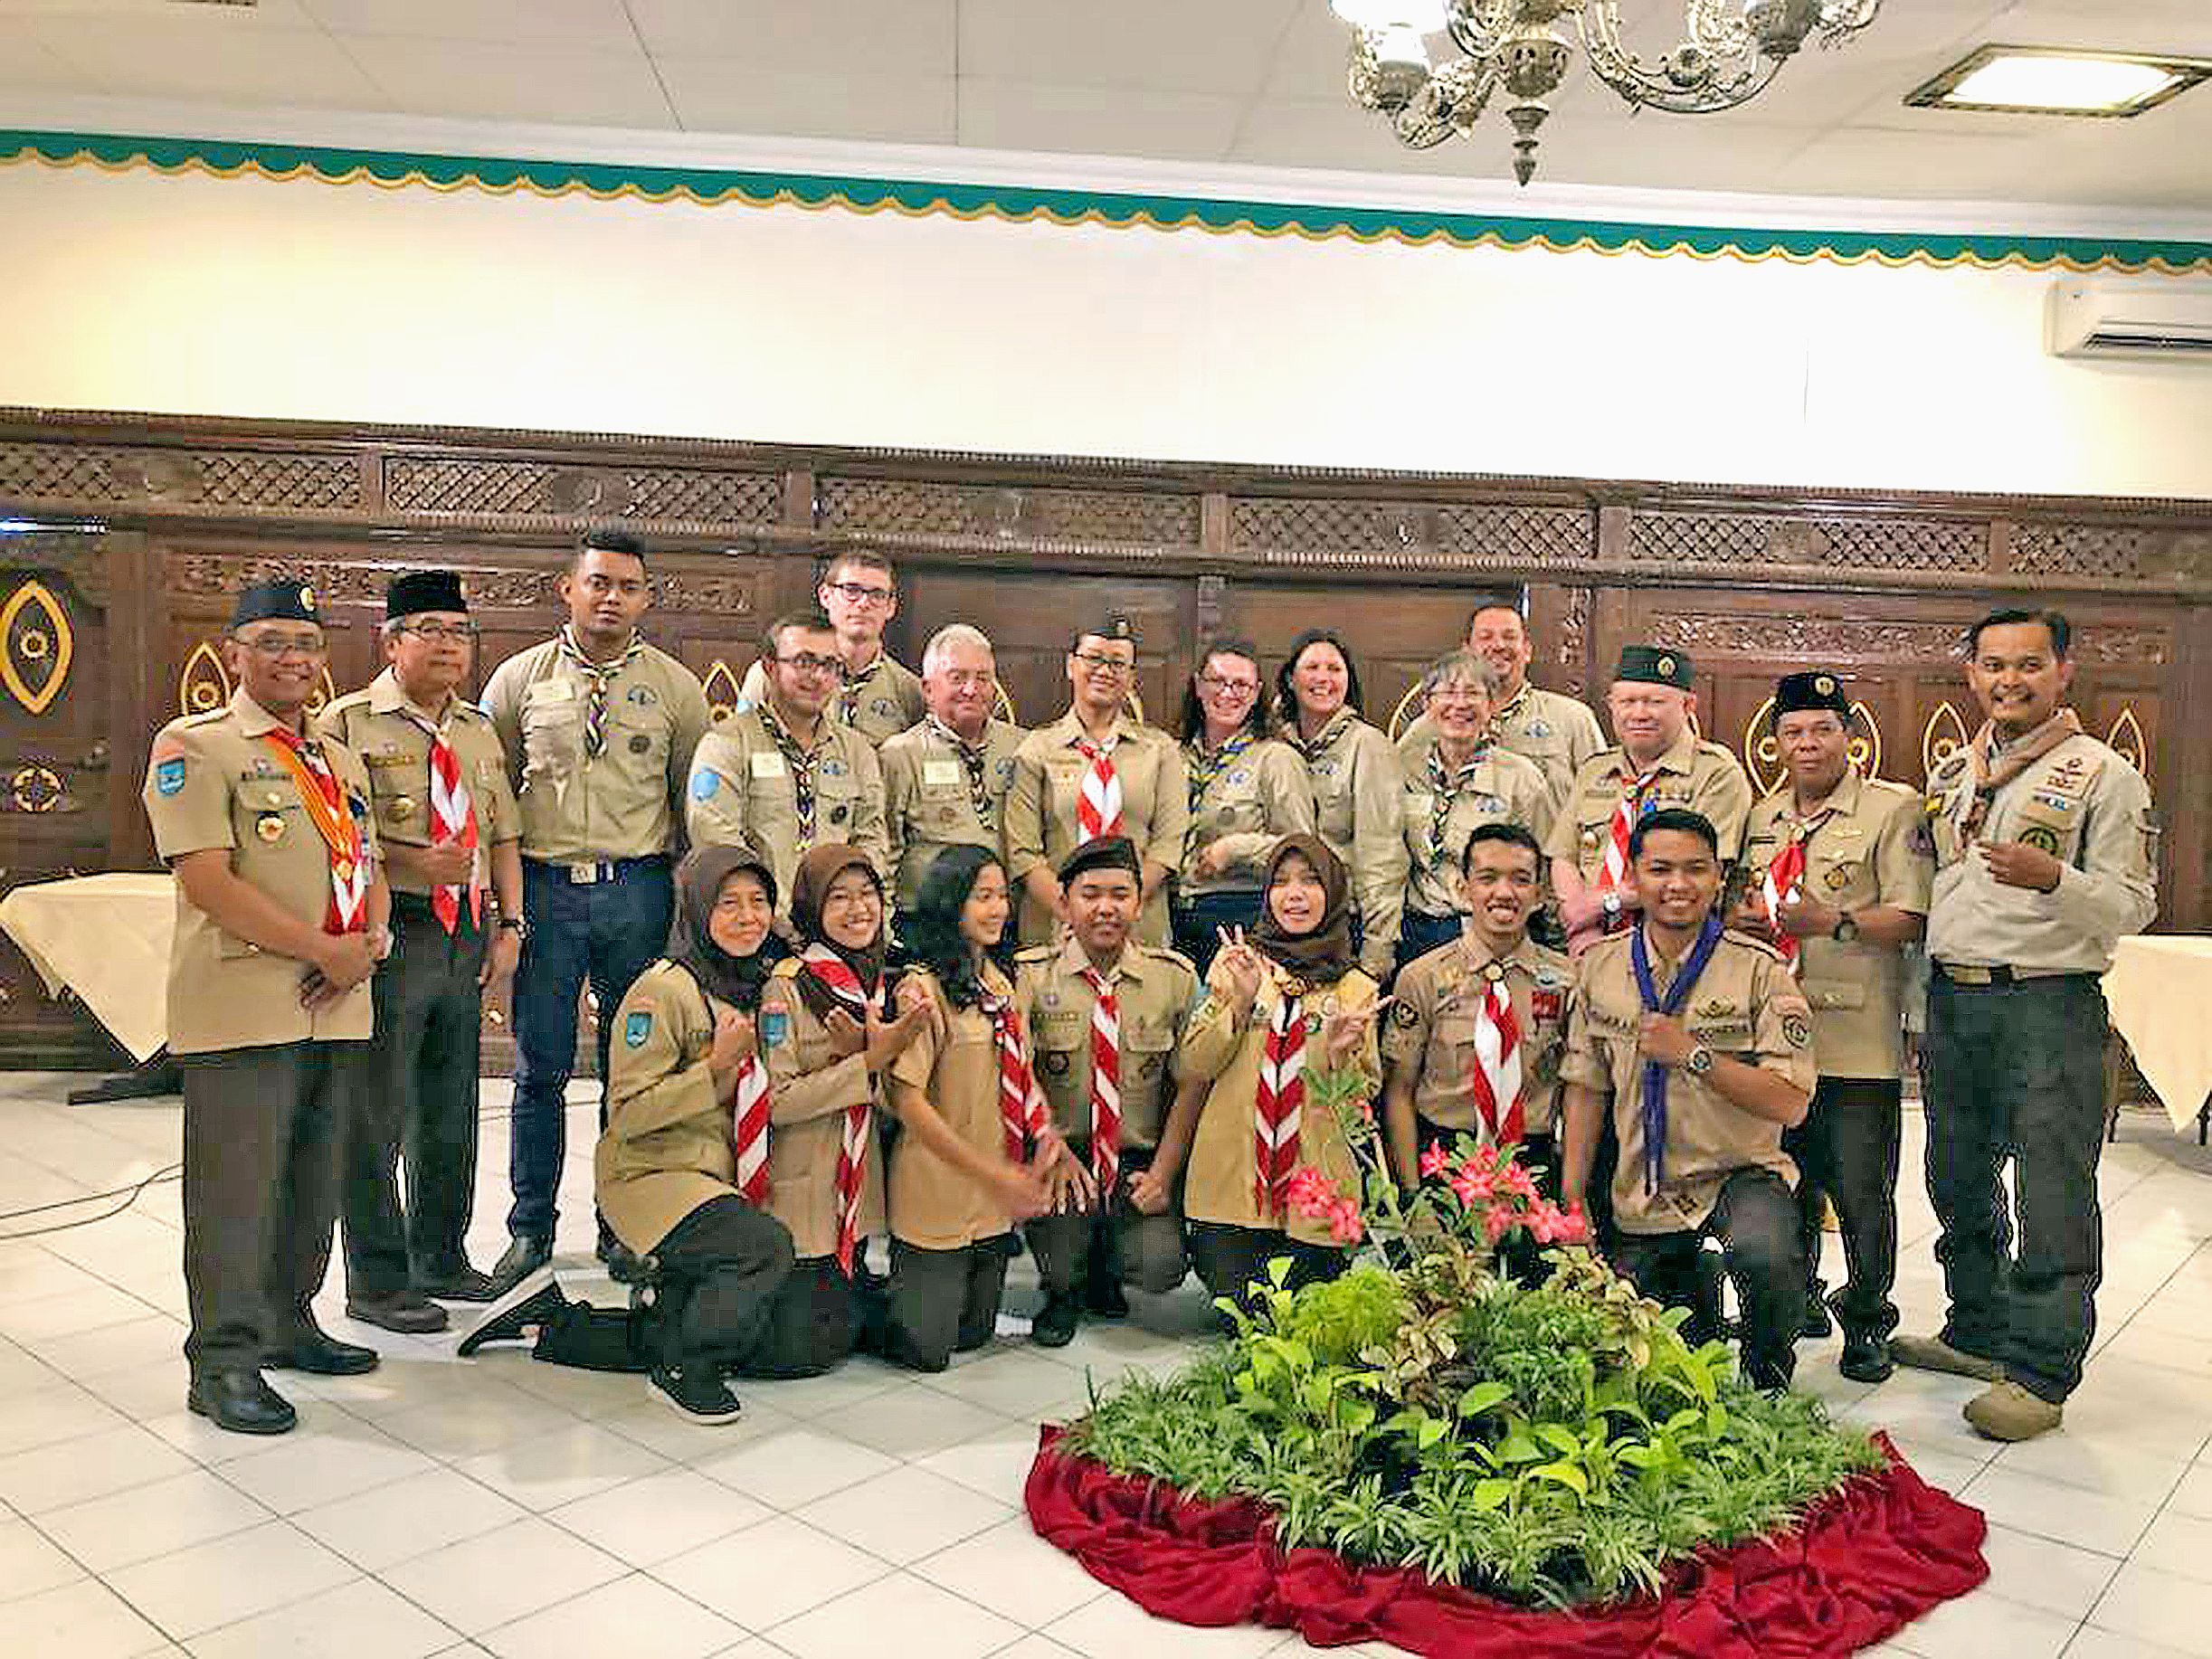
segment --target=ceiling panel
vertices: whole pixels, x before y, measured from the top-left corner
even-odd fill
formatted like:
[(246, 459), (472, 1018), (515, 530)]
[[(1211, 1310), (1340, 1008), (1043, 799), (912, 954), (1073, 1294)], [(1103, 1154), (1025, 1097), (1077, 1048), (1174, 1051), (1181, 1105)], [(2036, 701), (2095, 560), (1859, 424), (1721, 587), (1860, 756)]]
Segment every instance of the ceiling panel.
[(910, 76), (925, 80), (949, 78), (955, 73), (955, 0), (626, 0), (638, 33), (650, 52), (664, 57), (699, 55), (745, 60), (762, 68), (783, 68), (820, 74), (855, 73)]
[(1068, 4), (1063, 0), (960, 0), (959, 53), (962, 74), (1069, 86), (1146, 87), (1248, 98), (1264, 83), (1274, 49), (1306, 0), (1115, 0), (1110, 5)]
[(169, 14), (138, 16), (122, 28), (110, 14), (48, 15), (31, 18), (26, 25), (42, 46), (96, 81), (105, 93), (173, 98), (181, 91), (205, 101), (346, 109), (386, 108), (386, 98), (335, 42), (303, 17), (260, 19), (253, 12), (208, 17), (172, 5)]
[(26, 24), (13, 18), (0, 17), (0, 85), (55, 91), (96, 92), (100, 90), (90, 76), (43, 46)]
[(622, 0), (299, 0), (307, 12), (318, 24), (337, 34), (396, 35), (461, 41), (545, 44), (584, 44), (637, 49), (636, 34)]
[(959, 142), (986, 148), (1029, 150), (1049, 149), (1125, 153), (1153, 157), (1219, 159), (1228, 154), (1245, 105), (1233, 98), (1149, 90), (1061, 87), (964, 77), (959, 84)]
[(922, 144), (953, 144), (955, 140), (955, 84), (950, 77), (928, 79), (892, 73), (811, 74), (764, 70), (748, 60), (679, 56), (658, 59), (660, 73), (685, 130)]
[(622, 52), (535, 44), (526, 46), (464, 41), (429, 42), (403, 36), (344, 36), (344, 49), (404, 112), (517, 122), (546, 119), (618, 128), (670, 128), (676, 119), (650, 62), (641, 52)]

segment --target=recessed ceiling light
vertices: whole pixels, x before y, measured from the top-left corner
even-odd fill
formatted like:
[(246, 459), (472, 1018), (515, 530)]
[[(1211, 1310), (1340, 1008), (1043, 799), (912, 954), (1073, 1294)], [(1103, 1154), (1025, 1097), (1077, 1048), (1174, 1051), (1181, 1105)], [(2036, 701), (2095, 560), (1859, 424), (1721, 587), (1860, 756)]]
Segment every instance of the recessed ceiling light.
[(2073, 49), (1984, 45), (1907, 95), (1906, 105), (1945, 109), (2085, 117), (2131, 117), (2160, 104), (2212, 75), (2212, 60)]

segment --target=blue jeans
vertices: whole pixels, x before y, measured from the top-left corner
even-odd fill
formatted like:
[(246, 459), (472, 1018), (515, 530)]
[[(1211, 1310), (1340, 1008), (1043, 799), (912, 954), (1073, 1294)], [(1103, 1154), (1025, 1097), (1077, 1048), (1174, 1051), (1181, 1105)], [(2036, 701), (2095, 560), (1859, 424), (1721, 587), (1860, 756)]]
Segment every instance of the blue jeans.
[(601, 1120), (603, 1128), (609, 1039), (619, 1002), (637, 976), (665, 951), (672, 913), (672, 876), (666, 858), (618, 861), (611, 879), (587, 885), (571, 884), (562, 867), (524, 859), (524, 901), (528, 928), (512, 996), (517, 1057), (510, 1121), (510, 1183), (514, 1197), (508, 1225), (511, 1236), (550, 1239), (555, 1228), (556, 1198), (565, 1156), (565, 1090), (574, 1066), (579, 995), (587, 977), (598, 1003), (597, 1064), (602, 1084)]
[(1218, 928), (1239, 927), (1248, 933), (1257, 927), (1261, 915), (1263, 894), (1257, 889), (1211, 891), (1178, 901), (1172, 911), (1172, 937), (1175, 947), (1191, 960), (1202, 983), (1220, 945)]
[(1464, 918), (1457, 913), (1441, 916), (1407, 908), (1402, 915), (1395, 966), (1400, 972), (1419, 957), (1457, 940), (1461, 936)]

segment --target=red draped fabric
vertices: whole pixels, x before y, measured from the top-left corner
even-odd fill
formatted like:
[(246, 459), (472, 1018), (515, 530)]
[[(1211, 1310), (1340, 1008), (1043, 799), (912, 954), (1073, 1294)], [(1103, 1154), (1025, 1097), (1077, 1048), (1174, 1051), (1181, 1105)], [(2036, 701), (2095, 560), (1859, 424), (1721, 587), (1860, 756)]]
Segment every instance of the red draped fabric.
[(1989, 1574), (1980, 1549), (1987, 1529), (1980, 1512), (1925, 1484), (1884, 1436), (1879, 1441), (1891, 1464), (1815, 1506), (1798, 1532), (1705, 1555), (1684, 1568), (1663, 1597), (1569, 1613), (1528, 1609), (1430, 1582), (1416, 1571), (1356, 1566), (1323, 1549), (1278, 1550), (1267, 1509), (1250, 1499), (1198, 1503), (1160, 1483), (1119, 1475), (1091, 1461), (1054, 1450), (1061, 1429), (1047, 1425), (1025, 1490), (1036, 1531), (1158, 1617), (1201, 1626), (1251, 1623), (1295, 1629), (1315, 1646), (1381, 1640), (1433, 1659), (1826, 1659), (1873, 1646), (1940, 1603), (1974, 1589)]

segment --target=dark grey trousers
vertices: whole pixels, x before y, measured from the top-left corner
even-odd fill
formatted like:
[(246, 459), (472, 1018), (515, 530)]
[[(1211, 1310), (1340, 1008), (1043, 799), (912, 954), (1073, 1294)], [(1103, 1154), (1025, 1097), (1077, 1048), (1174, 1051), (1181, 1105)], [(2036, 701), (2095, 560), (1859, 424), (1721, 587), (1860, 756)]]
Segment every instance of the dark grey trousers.
[(1756, 1388), (1786, 1389), (1794, 1372), (1794, 1346), (1803, 1318), (1805, 1274), (1798, 1242), (1799, 1211), (1789, 1183), (1771, 1170), (1742, 1169), (1726, 1180), (1712, 1214), (1699, 1229), (1658, 1235), (1619, 1234), (1610, 1252), (1615, 1267), (1644, 1294), (1663, 1304), (1692, 1310), (1683, 1335), (1695, 1345), (1721, 1336), (1715, 1322), (1719, 1308), (1700, 1261), (1708, 1238), (1720, 1245), (1720, 1267), (1736, 1287), (1744, 1375)]
[(1898, 1313), (1890, 1297), (1895, 1278), (1897, 1235), (1895, 1191), (1899, 1171), (1902, 1083), (1895, 1079), (1823, 1077), (1819, 1081), (1805, 1122), (1783, 1135), (1783, 1148), (1799, 1166), (1800, 1245), (1805, 1259), (1809, 1298), (1821, 1296), (1822, 1200), (1834, 1204), (1846, 1256), (1846, 1280), (1832, 1303), (1846, 1334), (1885, 1338), (1897, 1326)]
[[(1026, 1222), (1023, 1235), (1036, 1257), (1040, 1283), (1049, 1294), (1079, 1294), (1093, 1275), (1154, 1294), (1167, 1294), (1183, 1281), (1188, 1271), (1181, 1217), (1174, 1208), (1154, 1217), (1139, 1212), (1127, 1201), (1125, 1180), (1150, 1165), (1152, 1151), (1134, 1148), (1121, 1153), (1121, 1180), (1104, 1211), (1054, 1215)], [(1069, 1142), (1072, 1151), (1088, 1165), (1088, 1137)]]
[(179, 1057), (184, 1084), (184, 1262), (190, 1323), (185, 1353), (195, 1375), (259, 1366), (265, 1350), (289, 1342), (310, 1322), (309, 1306), (328, 1268), (341, 1145), (358, 1085), (366, 1044), (302, 1042)]
[[(480, 998), (478, 982), (486, 941), (463, 911), (458, 931), (449, 937), (424, 898), (395, 893), (392, 921), (394, 947), (374, 978), (375, 1032), (366, 1061), (367, 1075), (345, 1153), (342, 1218), (349, 1294), (357, 1297), (384, 1297), (406, 1289), (411, 1277), (450, 1269), (464, 1260), (477, 1159)], [(403, 1153), (407, 1198), (403, 1214), (396, 1171)]]
[[(1942, 1337), (1957, 1348), (2001, 1362), (2007, 1377), (2046, 1400), (2061, 1401), (2077, 1386), (2095, 1325), (2094, 1296), (2102, 1273), (2102, 1222), (2095, 1176), (2103, 1142), (2103, 1049), (2108, 1013), (2097, 980), (2090, 975), (2055, 976), (1990, 987), (1956, 986), (1937, 972), (1932, 975), (1927, 1030), (1922, 1047), (1927, 1129), (1928, 1191), (1942, 1232), (1938, 1246), (1951, 1305)], [(2012, 1161), (2017, 1234), (1999, 1181), (2003, 1164)]]
[(938, 1250), (912, 1246), (894, 1237), (891, 1244), (886, 1359), (931, 1373), (947, 1369), (952, 1352), (976, 1349), (992, 1340), (1003, 1292), (1009, 1239), (1003, 1236), (953, 1249)]
[(1287, 1258), (1291, 1266), (1286, 1286), (1291, 1289), (1339, 1276), (1351, 1264), (1350, 1249), (1297, 1240), (1280, 1231), (1194, 1220), (1189, 1224), (1189, 1251), (1193, 1266), (1211, 1297), (1249, 1305), (1251, 1285), (1267, 1283), (1268, 1264), (1277, 1257)]

